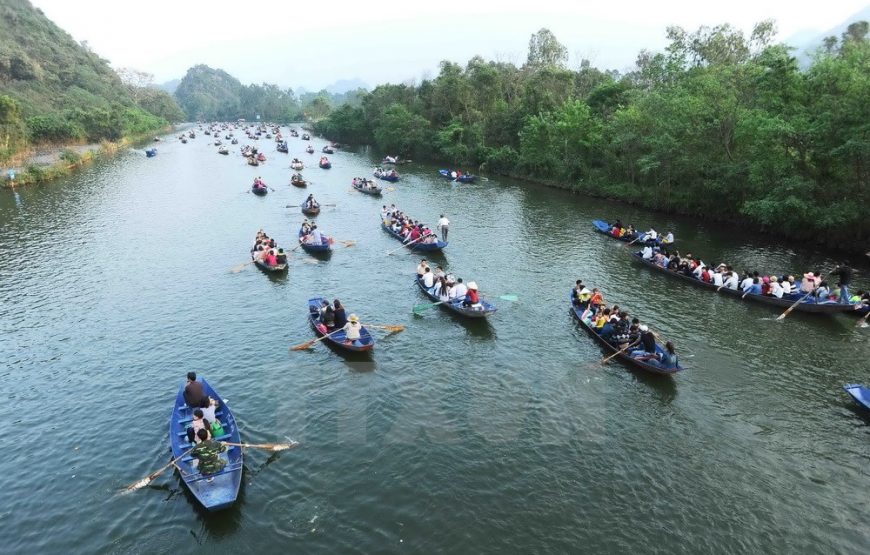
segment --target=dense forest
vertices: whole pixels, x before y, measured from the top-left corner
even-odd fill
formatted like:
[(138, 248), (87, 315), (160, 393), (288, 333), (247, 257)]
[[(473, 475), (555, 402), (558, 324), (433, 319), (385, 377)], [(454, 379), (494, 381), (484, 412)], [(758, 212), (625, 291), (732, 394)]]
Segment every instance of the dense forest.
[(160, 129), (170, 120), (182, 115), (175, 102), (169, 95), (156, 89), (143, 90), (132, 83), (122, 81), (121, 77), (109, 67), (108, 63), (54, 24), (26, 0), (4, 0), (0, 5), (0, 137), (0, 163), (31, 144), (110, 140)]
[(366, 91), (353, 91), (343, 94), (330, 94), (325, 91), (304, 94), (297, 98), (292, 89), (283, 89), (276, 85), (267, 83), (244, 85), (236, 78), (221, 69), (215, 69), (205, 65), (198, 65), (190, 68), (175, 90), (175, 97), (190, 119), (208, 121), (245, 119), (252, 122), (259, 114), (261, 121), (287, 122), (304, 120), (317, 121), (323, 118), (338, 104), (359, 105), (359, 96)]
[(641, 51), (634, 70), (624, 75), (597, 69), (585, 60), (575, 69), (566, 68), (567, 50), (546, 28), (531, 36), (527, 61), (521, 66), (474, 57), (464, 66), (444, 60), (437, 77), (414, 86), (386, 84), (362, 96), (358, 105), (342, 105), (316, 124), (320, 134), (343, 142), (374, 145), (386, 154), (440, 159), (481, 171), (529, 177), (593, 195), (615, 198), (662, 210), (696, 214), (717, 220), (748, 222), (775, 233), (852, 248), (865, 247), (870, 237), (866, 208), (870, 203), (870, 48), (867, 22), (853, 23), (841, 37), (828, 37), (807, 70), (801, 70), (789, 46), (773, 43), (775, 25), (768, 20), (757, 25), (749, 37), (727, 25), (689, 32), (675, 26), (667, 30), (669, 45), (662, 53)]

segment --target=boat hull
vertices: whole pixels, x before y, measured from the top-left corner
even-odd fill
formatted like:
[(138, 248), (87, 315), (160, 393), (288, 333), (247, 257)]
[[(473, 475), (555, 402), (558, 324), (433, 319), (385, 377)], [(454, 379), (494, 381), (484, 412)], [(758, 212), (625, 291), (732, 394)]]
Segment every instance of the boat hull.
[[(439, 240), (435, 243), (416, 243), (405, 246), (414, 251), (425, 252), (440, 251), (447, 246), (448, 246), (449, 242), (444, 242)], [(405, 242), (400, 234), (393, 231), (389, 226), (382, 222), (382, 229), (390, 235), (401, 242)]]
[[(476, 309), (462, 306), (462, 300), (456, 300), (439, 304), (443, 309), (466, 318), (478, 319), (485, 318), (495, 313), (497, 309), (495, 306), (481, 299), (482, 309)], [(426, 289), (420, 277), (414, 277), (415, 281), (420, 289), (427, 298), (434, 302), (441, 302), (438, 297)]]

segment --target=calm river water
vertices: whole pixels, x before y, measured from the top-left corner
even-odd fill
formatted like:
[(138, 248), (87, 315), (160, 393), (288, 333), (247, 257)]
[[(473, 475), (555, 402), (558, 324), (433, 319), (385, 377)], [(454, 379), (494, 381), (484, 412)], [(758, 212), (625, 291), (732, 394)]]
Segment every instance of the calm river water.
[[(329, 172), (315, 167), (324, 140), (314, 139), (316, 154), (303, 153), (305, 142), (290, 137), (290, 156), (274, 152), (274, 141), (259, 141), (270, 160), (258, 168), (247, 167), (236, 149), (222, 157), (202, 134), (185, 146), (168, 136), (154, 159), (137, 150), (92, 166), (64, 181), (0, 194), (0, 404), (6, 448), (0, 463), (0, 535), (5, 553), (152, 553), (179, 552), (424, 553), (588, 552), (601, 553), (866, 553), (870, 547), (870, 421), (842, 391), (843, 382), (870, 382), (868, 330), (854, 327), (855, 318), (794, 314), (779, 323), (776, 310), (712, 294), (638, 267), (619, 243), (593, 233), (590, 221), (601, 217), (674, 231), (683, 249), (736, 266), (789, 272), (832, 267), (836, 260), (819, 251), (723, 225), (676, 218), (535, 186), (493, 179), (466, 186), (447, 183), (428, 165), (400, 166), (403, 179), (380, 201), (349, 189), (351, 177), (368, 174), (383, 153), (337, 151)], [(232, 406), (246, 442), (301, 441), (300, 448), (278, 454), (248, 451), (241, 497), (231, 510), (207, 515), (170, 472), (136, 494), (118, 495), (119, 489), (168, 462), (167, 425), (177, 387), (190, 369), (206, 377)], [(442, 212), (451, 218), (450, 245), (438, 261), (492, 295), (516, 294), (518, 302), (496, 301), (500, 311), (488, 322), (467, 323), (437, 309), (415, 317), (411, 307), (425, 301), (410, 280), (419, 257), (402, 251), (386, 256), (400, 244), (379, 229), (379, 207), (390, 202), (433, 225)], [(688, 370), (669, 380), (641, 375), (616, 362), (601, 367), (602, 351), (571, 321), (567, 293), (579, 277), (674, 340)], [(317, 221), (326, 233), (358, 243), (317, 264), (297, 251), (287, 278), (273, 279), (251, 266), (234, 275), (229, 269), (248, 260), (248, 249), (259, 227), (291, 247), (302, 215), (284, 205), (299, 204), (310, 191), (327, 204)], [(287, 349), (313, 336), (306, 322), (306, 299), (321, 295), (339, 299), (368, 323), (406, 325), (405, 332), (381, 338), (371, 358), (348, 358), (320, 344), (306, 353)], [(289, 158), (303, 158), (309, 189), (289, 187)], [(263, 199), (246, 192), (257, 174), (276, 190)], [(868, 286), (870, 267), (859, 266), (858, 286)]]

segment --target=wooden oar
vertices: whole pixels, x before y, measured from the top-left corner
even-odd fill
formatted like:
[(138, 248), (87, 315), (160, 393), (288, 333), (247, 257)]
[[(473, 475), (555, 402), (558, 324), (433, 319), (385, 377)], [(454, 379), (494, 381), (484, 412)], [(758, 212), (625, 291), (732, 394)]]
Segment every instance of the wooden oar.
[(135, 491), (143, 488), (147, 486), (167, 469), (175, 465), (180, 460), (191, 452), (195, 448), (191, 448), (178, 457), (174, 459), (169, 463), (167, 465), (143, 478), (127, 486), (124, 491), (129, 492)]
[(400, 247), (387, 253), (387, 255), (391, 255), (399, 250), (403, 247), (408, 247), (416, 243), (429, 236), (429, 235), (425, 236), (422, 236), (415, 240), (410, 242), (411, 243), (404, 243), (404, 240), (402, 247)]
[(246, 448), (253, 448), (274, 451), (281, 451), (290, 449), (299, 445), (299, 443), (295, 441), (291, 443), (275, 443), (257, 444), (224, 442), (224, 445), (241, 447)]
[[(323, 207), (334, 207), (338, 205), (336, 204), (321, 204), (318, 206)], [(285, 208), (298, 207), (302, 208), (305, 205), (286, 205)]]
[(368, 328), (383, 329), (395, 333), (401, 332), (405, 330), (405, 326), (401, 325), (383, 325), (367, 324), (363, 325)]
[(604, 365), (610, 360), (615, 357), (622, 353), (623, 353), (633, 346), (634, 345), (630, 344), (628, 345), (622, 349), (608, 356), (601, 361), (601, 364)]
[[(798, 300), (787, 309), (781, 315), (777, 317), (777, 321), (783, 320), (786, 317), (792, 312), (795, 307), (809, 297), (814, 292), (816, 288), (812, 290)], [(822, 278), (822, 275), (818, 276), (820, 282)]]
[(243, 270), (246, 266), (255, 262), (255, 259), (252, 259), (252, 260), (242, 264), (236, 266), (231, 269), (231, 273), (238, 273)]
[(423, 304), (415, 305), (412, 310), (415, 314), (419, 314), (423, 311), (428, 309), (445, 303), (450, 302), (450, 300), (445, 301), (441, 301), (434, 303), (427, 303)]
[(320, 337), (310, 341), (291, 347), (290, 350), (296, 351), (308, 349), (316, 343), (325, 339), (342, 330), (342, 328), (339, 328), (328, 334), (323, 335)]

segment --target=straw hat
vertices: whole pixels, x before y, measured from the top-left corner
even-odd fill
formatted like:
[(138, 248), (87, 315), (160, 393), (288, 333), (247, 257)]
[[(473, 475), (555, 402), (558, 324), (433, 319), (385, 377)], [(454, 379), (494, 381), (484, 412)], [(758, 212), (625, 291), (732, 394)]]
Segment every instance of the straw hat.
[(353, 323), (357, 323), (359, 322), (359, 318), (355, 314), (351, 314), (349, 318), (349, 321)]
[(649, 329), (647, 325), (643, 324), (641, 324), (639, 328), (641, 332), (647, 332)]
[(476, 282), (472, 281), (467, 284), (468, 289), (473, 290), (477, 290), (478, 288)]

